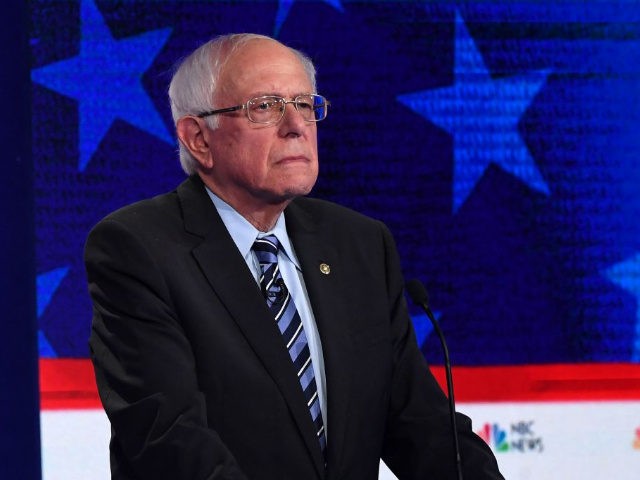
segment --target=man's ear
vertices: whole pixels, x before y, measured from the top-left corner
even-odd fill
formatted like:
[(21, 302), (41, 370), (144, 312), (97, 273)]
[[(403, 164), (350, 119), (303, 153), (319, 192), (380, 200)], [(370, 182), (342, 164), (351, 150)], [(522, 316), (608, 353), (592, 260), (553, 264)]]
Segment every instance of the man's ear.
[(207, 131), (208, 132), (205, 120), (192, 116), (184, 116), (177, 121), (176, 128), (177, 135), (179, 140), (182, 144), (198, 162), (202, 168), (208, 169), (213, 166), (212, 154), (209, 147)]

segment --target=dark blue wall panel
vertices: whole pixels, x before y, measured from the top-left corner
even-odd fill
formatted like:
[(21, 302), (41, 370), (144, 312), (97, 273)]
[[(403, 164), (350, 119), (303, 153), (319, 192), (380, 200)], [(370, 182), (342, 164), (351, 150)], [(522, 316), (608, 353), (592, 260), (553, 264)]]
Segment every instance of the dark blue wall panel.
[(28, 38), (29, 13), (26, 1), (5, 3), (0, 20), (0, 146), (2, 166), (0, 176), (0, 278), (0, 323), (2, 331), (0, 338), (0, 478), (33, 480), (40, 479), (39, 414), (37, 363), (38, 359), (35, 299), (35, 254), (33, 176), (30, 141), (31, 137), (30, 85), (29, 78), (30, 60)]

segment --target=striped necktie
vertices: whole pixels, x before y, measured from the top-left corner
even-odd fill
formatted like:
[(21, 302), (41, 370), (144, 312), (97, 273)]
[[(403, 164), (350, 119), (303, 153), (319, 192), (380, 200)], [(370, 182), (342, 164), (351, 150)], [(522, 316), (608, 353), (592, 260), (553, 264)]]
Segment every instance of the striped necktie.
[(323, 455), (326, 454), (326, 440), (315, 378), (308, 343), (300, 317), (292, 298), (283, 280), (279, 269), (277, 256), (280, 245), (275, 235), (270, 235), (256, 240), (252, 247), (258, 259), (261, 271), (260, 280), (260, 286), (269, 308), (275, 319), (296, 371), (312, 418)]

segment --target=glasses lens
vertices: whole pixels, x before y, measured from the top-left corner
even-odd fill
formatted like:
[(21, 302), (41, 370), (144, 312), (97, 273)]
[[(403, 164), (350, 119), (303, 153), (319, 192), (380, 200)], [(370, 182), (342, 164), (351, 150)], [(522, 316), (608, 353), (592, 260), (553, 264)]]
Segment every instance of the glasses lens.
[(250, 121), (257, 123), (269, 124), (278, 122), (281, 118), (284, 107), (284, 101), (282, 98), (273, 96), (262, 96), (250, 100), (247, 104), (247, 113)]
[(312, 94), (298, 96), (295, 100), (297, 109), (301, 112), (305, 120), (310, 121), (320, 121), (327, 117), (327, 104), (326, 100), (323, 96)]
[[(247, 113), (250, 121), (256, 123), (267, 124), (278, 123), (283, 116), (284, 111), (287, 101), (281, 97), (275, 96), (261, 96), (249, 100), (247, 104)], [(328, 102), (323, 96), (312, 94), (298, 95), (292, 102), (305, 120), (311, 122), (316, 122), (324, 119), (327, 115), (327, 108)]]

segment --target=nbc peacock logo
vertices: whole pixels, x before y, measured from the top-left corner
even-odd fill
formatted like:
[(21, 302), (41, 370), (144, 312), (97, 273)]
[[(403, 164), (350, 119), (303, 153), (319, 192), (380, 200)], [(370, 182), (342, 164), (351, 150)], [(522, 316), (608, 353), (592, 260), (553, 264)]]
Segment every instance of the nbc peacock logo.
[(536, 452), (541, 453), (544, 449), (543, 438), (535, 433), (533, 427), (535, 421), (529, 420), (511, 423), (509, 427), (503, 427), (497, 423), (485, 423), (483, 427), (476, 433), (496, 452), (502, 453), (509, 452), (531, 453)]
[(509, 446), (506, 440), (506, 431), (500, 428), (500, 426), (496, 423), (492, 424), (486, 423), (481, 430), (476, 433), (490, 446), (495, 450), (499, 452), (505, 452), (509, 450)]

